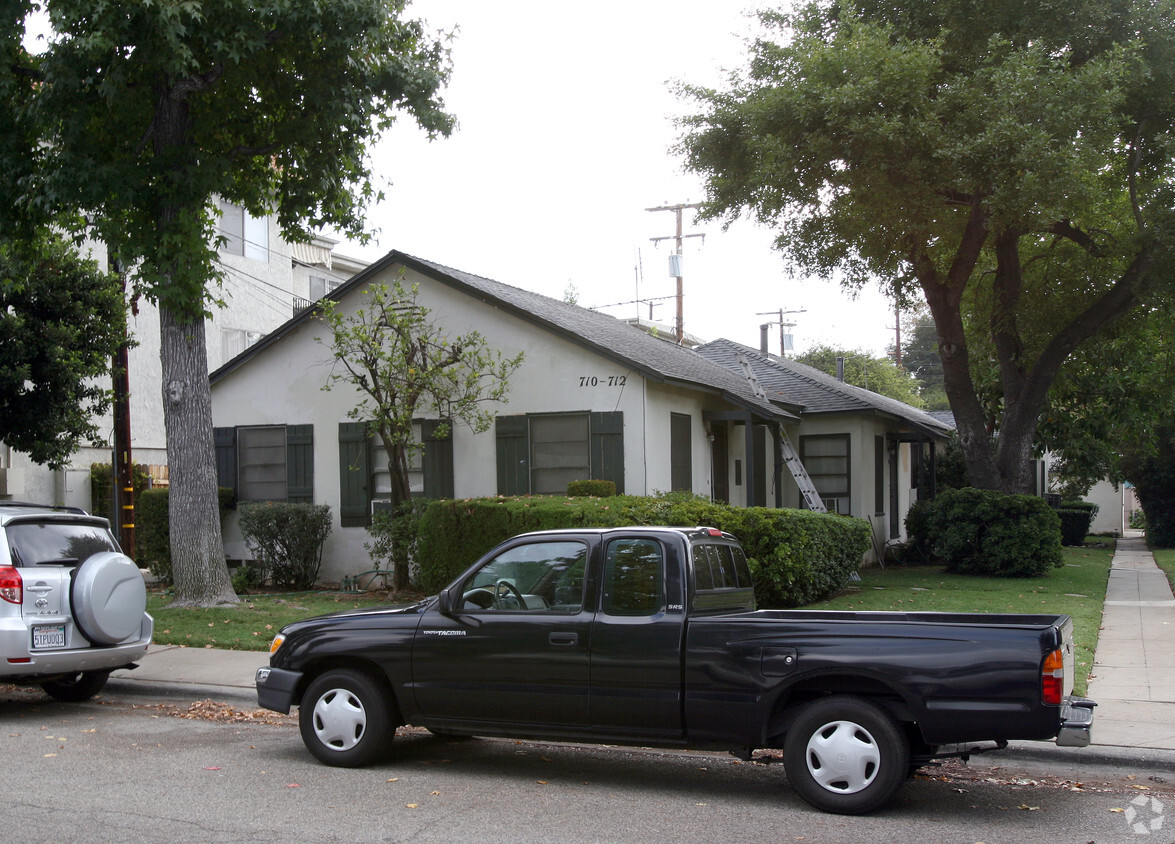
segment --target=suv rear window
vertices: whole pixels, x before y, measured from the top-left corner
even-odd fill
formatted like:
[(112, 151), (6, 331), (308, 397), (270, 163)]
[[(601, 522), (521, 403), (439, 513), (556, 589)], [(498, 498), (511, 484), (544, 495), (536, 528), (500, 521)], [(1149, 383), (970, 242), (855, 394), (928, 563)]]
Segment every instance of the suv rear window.
[(27, 567), (50, 564), (74, 566), (79, 565), (95, 553), (118, 550), (105, 528), (95, 525), (61, 522), (18, 522), (9, 524), (5, 531), (13, 564), (18, 567)]

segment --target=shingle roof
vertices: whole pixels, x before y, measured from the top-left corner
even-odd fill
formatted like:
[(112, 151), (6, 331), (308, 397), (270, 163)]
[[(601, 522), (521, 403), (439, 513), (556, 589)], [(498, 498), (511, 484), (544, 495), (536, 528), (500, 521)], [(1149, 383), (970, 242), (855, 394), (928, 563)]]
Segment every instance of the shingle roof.
[[(728, 401), (767, 418), (779, 420), (798, 418), (783, 408), (757, 397), (747, 379), (690, 349), (664, 342), (614, 317), (396, 251), (393, 251), (328, 294), (329, 298), (339, 300), (397, 263), (469, 295), (492, 307), (506, 311), (639, 372), (647, 378), (720, 395)], [(314, 310), (309, 308), (212, 373), (211, 380), (215, 383), (313, 316)]]
[(702, 356), (736, 372), (740, 370), (740, 356), (748, 362), (757, 380), (771, 400), (803, 405), (802, 416), (826, 414), (871, 412), (889, 415), (936, 437), (947, 437), (954, 427), (925, 412), (899, 401), (841, 381), (816, 368), (788, 359), (768, 355), (726, 339), (721, 339), (699, 347), (696, 351)]

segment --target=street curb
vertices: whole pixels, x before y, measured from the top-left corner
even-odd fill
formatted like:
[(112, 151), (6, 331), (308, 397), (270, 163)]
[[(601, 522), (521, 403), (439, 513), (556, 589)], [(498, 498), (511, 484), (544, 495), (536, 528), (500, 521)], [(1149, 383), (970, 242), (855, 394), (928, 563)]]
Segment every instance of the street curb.
[(1050, 742), (1011, 742), (1007, 749), (971, 757), (973, 762), (1006, 759), (1024, 760), (1075, 765), (1091, 765), (1132, 766), (1140, 769), (1153, 770), (1169, 773), (1175, 769), (1175, 750), (1107, 745), (1093, 745), (1083, 748), (1059, 747)]
[(205, 683), (178, 683), (162, 681), (152, 678), (139, 679), (111, 677), (103, 689), (104, 694), (116, 693), (125, 696), (155, 701), (179, 699), (193, 701), (208, 699), (247, 704), (252, 708), (258, 708), (256, 689), (237, 686), (218, 686)]

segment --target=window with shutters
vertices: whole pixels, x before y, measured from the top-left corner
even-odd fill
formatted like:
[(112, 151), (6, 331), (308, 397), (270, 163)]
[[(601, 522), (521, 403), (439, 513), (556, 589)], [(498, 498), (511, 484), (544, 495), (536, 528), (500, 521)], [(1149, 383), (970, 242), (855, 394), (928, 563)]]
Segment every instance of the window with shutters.
[[(342, 527), (357, 527), (370, 525), (372, 508), (390, 500), (391, 480), (386, 453), (378, 436), (369, 434), (367, 424), (349, 422), (339, 424), (340, 518)], [(446, 426), (445, 436), (439, 436), (440, 424), (437, 420), (420, 420), (413, 423), (413, 433), (424, 448), (410, 452), (409, 481), (413, 497), (444, 499), (454, 498), (454, 473), (451, 425)]]
[(497, 417), (495, 425), (498, 491), (501, 495), (566, 494), (568, 483), (578, 480), (609, 480), (616, 484), (617, 492), (624, 493), (623, 412), (616, 411), (508, 416)]
[(273, 425), (264, 426), (219, 427), (214, 429), (218, 485), (233, 489), (238, 501), (288, 501), (296, 503), (313, 503), (313, 425)]

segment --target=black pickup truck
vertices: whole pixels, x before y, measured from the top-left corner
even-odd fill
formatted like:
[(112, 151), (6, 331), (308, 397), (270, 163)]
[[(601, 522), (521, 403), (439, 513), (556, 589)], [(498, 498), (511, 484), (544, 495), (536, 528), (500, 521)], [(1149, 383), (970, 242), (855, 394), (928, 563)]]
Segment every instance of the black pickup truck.
[(1072, 622), (1067, 616), (757, 610), (746, 556), (734, 537), (710, 528), (642, 528), (549, 531), (516, 536), (492, 550), (438, 595), (407, 608), (368, 608), (289, 624), (274, 640), (269, 666), (257, 671), (258, 704), (283, 713), (298, 704), (301, 733), (308, 750), (328, 765), (354, 767), (380, 759), (389, 749), (397, 725), (412, 724), (445, 735), (476, 735), (728, 750), (747, 760), (757, 748), (782, 748), (788, 779), (805, 800), (826, 811), (850, 814), (872, 811), (888, 802), (913, 770), (935, 758), (991, 750), (976, 743), (1055, 739), (1062, 746), (1088, 745), (1094, 702), (1073, 697)]

